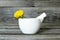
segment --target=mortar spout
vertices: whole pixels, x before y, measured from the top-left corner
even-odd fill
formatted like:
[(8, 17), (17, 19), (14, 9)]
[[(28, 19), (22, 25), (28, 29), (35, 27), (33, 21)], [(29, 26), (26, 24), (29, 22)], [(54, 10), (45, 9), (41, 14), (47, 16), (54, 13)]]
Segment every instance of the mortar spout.
[(43, 21), (46, 16), (47, 16), (45, 12), (42, 13), (42, 14), (37, 17), (36, 18), (36, 19), (40, 19), (41, 23)]

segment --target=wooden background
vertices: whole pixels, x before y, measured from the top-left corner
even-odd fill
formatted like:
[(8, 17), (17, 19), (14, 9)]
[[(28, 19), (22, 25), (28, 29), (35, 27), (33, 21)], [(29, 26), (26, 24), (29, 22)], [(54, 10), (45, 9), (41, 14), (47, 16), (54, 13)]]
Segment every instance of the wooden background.
[[(23, 6), (24, 5), (24, 3), (23, 4), (18, 1), (19, 2), (7, 0), (4, 1), (4, 0), (2, 0), (0, 1), (0, 40), (60, 40), (60, 0), (31, 0), (31, 1), (27, 1), (27, 0), (25, 0), (25, 1), (27, 1), (28, 3), (25, 4), (28, 4), (29, 3), (29, 6), (28, 5)], [(39, 15), (37, 12), (42, 12), (45, 11), (45, 10), (48, 11), (49, 10), (49, 11), (52, 11), (52, 12), (47, 12), (50, 13), (52, 16), (51, 16), (50, 15), (46, 18), (45, 19), (44, 22), (42, 23), (40, 30), (38, 32), (37, 34), (34, 34), (34, 35), (26, 35), (21, 32), (21, 30), (19, 28), (17, 19), (13, 18), (13, 12), (18, 9), (24, 9), (25, 10), (25, 17), (31, 17), (31, 13), (33, 13), (32, 15), (33, 15), (33, 17), (35, 17)], [(18, 2), (20, 3), (18, 4)], [(18, 4), (17, 6), (16, 4)], [(10, 3), (12, 3), (10, 4)], [(17, 3), (15, 4), (15, 3)], [(22, 1), (22, 0), (21, 0)], [(24, 1), (24, 0), (23, 0)], [(30, 2), (30, 3), (29, 3)], [(22, 6), (21, 5), (22, 5)], [(27, 6), (27, 7), (26, 6)], [(30, 7), (29, 7), (30, 6)], [(53, 13), (52, 13), (53, 12)]]

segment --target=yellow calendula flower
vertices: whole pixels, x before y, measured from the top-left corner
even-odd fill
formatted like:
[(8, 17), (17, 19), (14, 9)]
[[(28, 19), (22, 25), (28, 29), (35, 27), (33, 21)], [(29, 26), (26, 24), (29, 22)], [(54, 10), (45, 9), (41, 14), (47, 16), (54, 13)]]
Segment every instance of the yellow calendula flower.
[(17, 18), (23, 17), (24, 11), (22, 10), (18, 10), (14, 12), (14, 17)]

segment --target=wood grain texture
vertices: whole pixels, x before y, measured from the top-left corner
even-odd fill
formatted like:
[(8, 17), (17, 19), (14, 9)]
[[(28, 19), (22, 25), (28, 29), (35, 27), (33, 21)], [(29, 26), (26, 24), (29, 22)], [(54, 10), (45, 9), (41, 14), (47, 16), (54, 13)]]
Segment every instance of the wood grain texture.
[[(5, 22), (7, 23), (3, 22), (1, 23), (0, 24), (0, 28), (19, 28), (19, 26), (17, 22), (13, 23), (14, 22), (9, 23), (11, 22)], [(53, 22), (55, 23), (50, 22), (52, 23), (43, 23), (41, 24), (41, 28), (46, 28), (44, 27), (49, 28), (47, 27), (53, 28), (51, 27), (55, 28), (53, 27), (59, 28), (60, 24), (59, 22)]]
[[(55, 29), (57, 28), (53, 29), (55, 28), (40, 28), (40, 29), (37, 34), (46, 35), (55, 35), (56, 33), (56, 35), (60, 34), (60, 29)], [(7, 34), (12, 35), (23, 35), (20, 29), (8, 29), (4, 28), (6, 29), (0, 29), (0, 34), (2, 35), (6, 34), (4, 35), (9, 35)]]
[(32, 0), (35, 1), (43, 1), (54, 2), (60, 2), (60, 0)]
[(0, 0), (1, 1), (28, 1), (26, 0)]
[(60, 40), (60, 35), (0, 35), (0, 39), (4, 40), (2, 39), (7, 40), (58, 40), (56, 39)]
[(56, 2), (46, 1), (38, 1), (34, 2), (34, 4), (36, 7), (60, 7), (60, 6), (59, 6), (60, 2)]
[(32, 2), (30, 1), (0, 1), (0, 7), (5, 6), (9, 6), (14, 7), (15, 6), (26, 7), (32, 6)]
[[(19, 29), (19, 26), (18, 26), (18, 21), (14, 19), (13, 19), (12, 15), (13, 16), (12, 13), (10, 13), (11, 11), (10, 10), (12, 10), (13, 8), (10, 9), (8, 6), (11, 6), (11, 7), (13, 6), (14, 7), (15, 6), (16, 9), (16, 6), (24, 6), (24, 3), (26, 4), (25, 6), (29, 5), (29, 6), (32, 6), (32, 3), (31, 2), (27, 2), (27, 3), (24, 2), (24, 3), (22, 3), (18, 1), (18, 2), (14, 1), (14, 4), (13, 1), (10, 1), (11, 2), (5, 0), (5, 1), (0, 1), (0, 7), (2, 7), (4, 11), (3, 11), (3, 15), (5, 15), (4, 17), (2, 16), (2, 17), (0, 17), (0, 40), (60, 40), (60, 20), (58, 20), (56, 19), (56, 21), (53, 22), (53, 21), (50, 22), (50, 21), (47, 20), (47, 21), (44, 22), (41, 24), (41, 27), (37, 34), (34, 34), (34, 35), (26, 35), (22, 33), (21, 30)], [(27, 12), (26, 8), (21, 8), (26, 10), (26, 13), (29, 13), (31, 9), (32, 10), (32, 9), (35, 10), (35, 8), (37, 8), (38, 7), (40, 13), (40, 11), (44, 11), (44, 10), (52, 10), (53, 12), (56, 13), (57, 17), (59, 18), (60, 17), (60, 5), (59, 4), (60, 4), (60, 1), (59, 0), (34, 0), (34, 3), (33, 3), (34, 5), (33, 6), (37, 6), (33, 9), (33, 7), (32, 8), (27, 8), (29, 10), (29, 12)], [(4, 8), (2, 6), (5, 6), (6, 8), (8, 8), (4, 10)], [(6, 15), (5, 13), (7, 13), (8, 17), (5, 17)], [(7, 13), (7, 9), (8, 9), (8, 13)], [(30, 3), (30, 5), (28, 4), (27, 3)], [(8, 18), (8, 17), (11, 17), (11, 18)], [(22, 5), (20, 5), (21, 3)], [(17, 8), (18, 10), (19, 8)], [(26, 1), (28, 1), (26, 0)], [(10, 5), (10, 4), (12, 4)], [(19, 4), (18, 3), (19, 3)], [(7, 6), (7, 7), (6, 6)], [(2, 10), (2, 9), (1, 9)], [(15, 9), (14, 9), (15, 10)], [(0, 12), (1, 13), (1, 12)], [(9, 13), (10, 13), (10, 14)], [(2, 18), (3, 17), (3, 18)], [(8, 20), (7, 20), (8, 19)]]
[[(11, 21), (13, 22), (8, 22), (10, 21), (6, 22), (1, 22), (0, 25), (0, 34), (3, 35), (23, 35), (20, 29), (19, 28), (17, 20), (16, 22)], [(60, 22), (58, 21), (59, 22), (55, 21), (57, 22), (43, 22), (41, 25), (41, 27), (37, 34), (41, 35), (39, 34), (44, 35), (51, 35), (55, 34), (53, 35), (57, 34), (56, 35), (60, 34)]]

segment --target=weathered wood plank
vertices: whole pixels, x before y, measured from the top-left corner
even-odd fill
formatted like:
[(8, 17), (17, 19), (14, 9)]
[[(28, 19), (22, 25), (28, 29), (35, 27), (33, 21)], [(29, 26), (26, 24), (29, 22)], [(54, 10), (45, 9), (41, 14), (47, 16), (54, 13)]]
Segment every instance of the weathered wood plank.
[[(4, 29), (18, 29), (20, 27), (17, 25), (0, 25), (0, 30), (1, 28)], [(42, 23), (41, 28), (60, 28), (60, 25), (53, 25), (49, 24), (51, 25), (47, 24), (43, 24)]]
[[(11, 14), (12, 16), (13, 12), (18, 9), (23, 9), (25, 11), (26, 14), (31, 14), (31, 12), (35, 12), (35, 11), (38, 12), (39, 11), (47, 10), (47, 11), (50, 10), (53, 11), (54, 13), (60, 13), (60, 7), (0, 7), (0, 9), (2, 10), (1, 12), (5, 14)], [(41, 3), (44, 3), (45, 4), (44, 2), (41, 2)], [(40, 2), (39, 2), (40, 3)], [(39, 9), (40, 9), (40, 10)], [(32, 10), (32, 11), (31, 11)]]
[(60, 2), (60, 0), (32, 0), (35, 1), (43, 1), (54, 2)]
[[(37, 34), (48, 35), (56, 34), (56, 35), (60, 34), (60, 29), (56, 29), (46, 28), (40, 28), (40, 29)], [(8, 34), (11, 35), (20, 35), (18, 34), (22, 35), (21, 34), (23, 35), (20, 29), (0, 29), (0, 34), (3, 35), (1, 34), (5, 35), (3, 34), (8, 35)]]
[(0, 0), (1, 1), (28, 1), (26, 0)]
[[(18, 24), (16, 27), (16, 25), (12, 25), (6, 26), (8, 25), (4, 26), (1, 26), (0, 24), (0, 29), (18, 29), (19, 28)], [(58, 25), (42, 25), (39, 27), (44, 28), (58, 28), (59, 30), (60, 26)]]
[(30, 1), (0, 1), (0, 7), (5, 6), (16, 6), (25, 7), (32, 6), (32, 2)]
[[(25, 11), (24, 16), (26, 18), (31, 18), (32, 17), (33, 18), (38, 16), (39, 15), (38, 12), (42, 12), (46, 10), (47, 12), (52, 14), (54, 16), (51, 16), (50, 14), (50, 16), (45, 19), (47, 19), (46, 22), (52, 22), (52, 21), (55, 22), (57, 20), (59, 19), (60, 21), (60, 7), (29, 7), (31, 8), (27, 7), (29, 8), (25, 7), (24, 8), (16, 7), (13, 8), (12, 6), (11, 8), (7, 7), (9, 8), (5, 7), (3, 8), (2, 6), (1, 10), (2, 10), (0, 14), (1, 14), (0, 21), (0, 22), (4, 21), (3, 22), (7, 21), (5, 22), (10, 22), (8, 21), (13, 22), (11, 21), (15, 22), (16, 21), (13, 17), (13, 12), (18, 9), (23, 9)], [(50, 9), (51, 10), (53, 13), (50, 12)], [(50, 19), (51, 21), (49, 21)], [(45, 20), (44, 19), (44, 21), (45, 21)], [(59, 21), (58, 20), (58, 22), (59, 22)], [(55, 21), (54, 21), (54, 20), (55, 20)]]
[[(1, 12), (0, 14), (1, 14), (0, 21), (2, 22), (3, 21), (4, 22), (4, 21), (10, 21), (11, 23), (13, 20), (14, 22), (17, 21), (13, 18), (13, 12), (18, 9), (23, 9), (25, 11), (24, 16), (25, 18), (31, 18), (31, 17), (34, 18), (34, 17), (37, 17), (39, 15), (38, 12), (43, 12), (43, 11), (47, 11), (48, 13), (51, 13), (53, 16), (51, 17), (51, 15), (49, 17), (46, 18), (47, 20), (46, 22), (48, 21), (49, 23), (50, 21), (48, 21), (48, 20), (51, 20), (55, 22), (54, 20), (58, 20), (59, 19), (60, 20), (60, 7), (31, 7), (30, 8), (28, 7), (28, 8), (27, 7), (21, 8), (20, 7), (15, 7), (13, 8), (13, 7), (10, 8), (9, 7), (7, 8), (7, 7), (6, 8), (5, 7), (4, 8), (1, 8), (2, 11)], [(52, 12), (49, 11), (52, 11)], [(52, 12), (54, 12), (52, 13)], [(2, 15), (3, 14), (3, 15)]]
[(50, 34), (50, 35), (55, 34), (58, 35), (56, 34), (60, 34), (60, 29), (47, 29), (49, 28), (45, 29), (41, 28), (43, 29), (40, 29), (40, 34)]
[[(1, 11), (2, 10), (0, 14), (2, 16), (0, 18), (4, 18), (2, 17), (6, 18), (10, 17), (8, 18), (11, 19), (12, 16), (13, 17), (13, 13), (17, 10), (19, 9), (23, 9), (24, 11), (24, 17), (27, 18), (25, 17), (29, 18), (38, 16), (38, 11), (39, 7), (0, 7)], [(15, 18), (12, 18), (13, 19)]]
[(45, 26), (44, 24), (43, 26), (40, 27), (43, 28), (55, 28), (59, 29), (60, 27), (60, 26), (56, 26), (55, 24), (55, 26), (49, 25)]
[(56, 22), (52, 23), (53, 22), (49, 23), (43, 23), (40, 25), (44, 25), (53, 26), (60, 26), (60, 23)]
[(17, 26), (18, 24), (18, 22), (0, 22), (0, 25), (3, 26), (11, 26), (9, 25), (14, 26), (14, 25)]
[(60, 7), (38, 7), (41, 9), (39, 11), (47, 10), (48, 11), (49, 10), (53, 12), (54, 13), (60, 13)]
[[(20, 27), (18, 26), (11, 25), (7, 26), (0, 26), (0, 29), (18, 29)], [(55, 25), (42, 25), (39, 27), (44, 28), (55, 28), (59, 29), (60, 27), (60, 26), (55, 26), (57, 25), (53, 26)]]
[[(60, 2), (60, 0), (16, 0), (19, 1), (49, 1), (56, 2)], [(0, 0), (1, 1), (17, 1), (15, 0)]]
[[(2, 27), (2, 29), (6, 28), (7, 29), (14, 29), (12, 28), (18, 29), (19, 27), (18, 23), (0, 23), (0, 30)], [(41, 26), (41, 28), (60, 28), (60, 23), (42, 23)]]
[(22, 32), (18, 29), (0, 29), (0, 33), (20, 33)]
[(17, 25), (9, 25), (3, 26), (5, 25), (0, 25), (0, 29), (18, 29), (20, 27)]
[(60, 35), (0, 35), (0, 39), (9, 40), (58, 40), (56, 39), (60, 40)]
[(32, 0), (35, 1), (51, 1), (49, 0)]
[(35, 1), (34, 4), (35, 7), (60, 7), (59, 3), (60, 5), (60, 2), (52, 2), (48, 1), (50, 2), (46, 1)]

